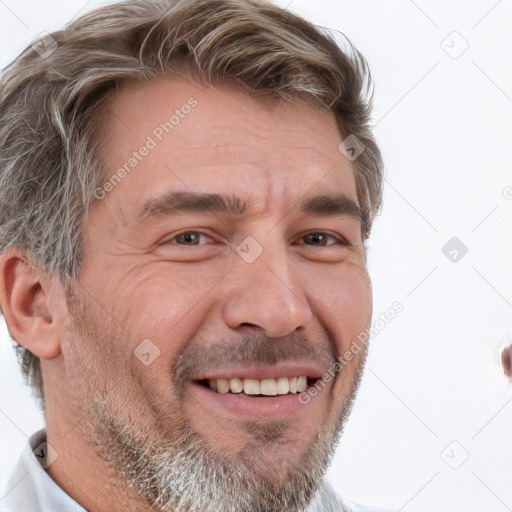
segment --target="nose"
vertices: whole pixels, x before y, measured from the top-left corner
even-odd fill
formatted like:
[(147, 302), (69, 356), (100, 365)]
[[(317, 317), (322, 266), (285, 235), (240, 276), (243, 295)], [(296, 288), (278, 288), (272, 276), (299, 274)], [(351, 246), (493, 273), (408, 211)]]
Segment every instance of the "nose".
[(252, 327), (262, 331), (269, 337), (275, 338), (290, 335), (296, 330), (303, 330), (312, 320), (313, 314), (302, 286), (300, 276), (289, 260), (285, 247), (274, 250), (265, 249), (261, 255), (252, 263), (248, 263), (236, 255), (235, 263), (228, 277), (230, 281), (227, 292), (227, 300), (223, 310), (224, 320), (230, 328), (235, 329), (246, 326)]

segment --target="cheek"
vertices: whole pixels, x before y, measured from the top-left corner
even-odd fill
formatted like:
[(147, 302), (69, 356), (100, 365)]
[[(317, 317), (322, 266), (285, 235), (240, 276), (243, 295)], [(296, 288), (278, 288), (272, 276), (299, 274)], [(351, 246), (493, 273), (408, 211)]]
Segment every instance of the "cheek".
[(335, 337), (339, 351), (344, 351), (357, 336), (371, 325), (373, 303), (371, 282), (365, 267), (348, 266), (337, 271), (332, 271), (322, 276), (318, 274), (310, 277), (306, 284), (311, 306), (319, 318), (320, 322), (327, 326)]
[(200, 326), (201, 320), (204, 316), (204, 306), (211, 303), (211, 297), (215, 295), (215, 285), (222, 275), (212, 271), (204, 271), (196, 268), (193, 272), (189, 269), (172, 266), (162, 263), (142, 271), (136, 276), (125, 277), (120, 281), (128, 284), (124, 285), (124, 298), (125, 309), (120, 315), (126, 326), (133, 334), (137, 334), (141, 339), (150, 338), (160, 347), (175, 346), (172, 340), (188, 339)]

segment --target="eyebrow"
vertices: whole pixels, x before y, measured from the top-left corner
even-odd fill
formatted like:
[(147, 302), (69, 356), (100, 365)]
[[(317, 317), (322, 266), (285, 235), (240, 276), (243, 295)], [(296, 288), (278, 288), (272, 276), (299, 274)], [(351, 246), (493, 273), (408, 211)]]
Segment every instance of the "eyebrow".
[[(247, 202), (241, 198), (231, 195), (215, 193), (198, 193), (182, 191), (166, 192), (160, 196), (152, 198), (145, 202), (138, 216), (140, 221), (155, 217), (168, 216), (184, 212), (213, 212), (236, 218), (241, 217), (247, 212), (248, 208)], [(305, 197), (298, 203), (299, 211), (324, 216), (343, 216), (358, 220), (364, 225), (364, 218), (360, 207), (352, 198), (342, 193), (327, 194)]]

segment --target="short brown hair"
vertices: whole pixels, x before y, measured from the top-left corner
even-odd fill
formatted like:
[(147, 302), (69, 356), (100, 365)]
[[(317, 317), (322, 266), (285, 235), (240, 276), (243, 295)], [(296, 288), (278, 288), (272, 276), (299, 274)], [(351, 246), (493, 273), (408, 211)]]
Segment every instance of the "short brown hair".
[[(370, 126), (373, 90), (367, 61), (345, 36), (345, 49), (337, 43), (334, 31), (320, 28), (292, 13), (267, 2), (255, 0), (127, 0), (88, 13), (56, 32), (30, 46), (1, 73), (0, 86), (0, 253), (14, 246), (25, 251), (35, 263), (57, 276), (67, 285), (77, 281), (82, 262), (82, 239), (85, 216), (95, 199), (94, 192), (106, 177), (98, 149), (98, 105), (121, 84), (128, 80), (151, 80), (162, 75), (180, 75), (212, 85), (235, 83), (250, 93), (271, 99), (288, 101), (298, 97), (307, 97), (333, 112), (342, 136), (354, 135), (366, 148), (354, 162), (358, 198), (367, 236), (382, 203), (383, 163)], [(21, 346), (16, 346), (22, 371), (40, 405), (44, 410), (44, 399), (39, 359)]]

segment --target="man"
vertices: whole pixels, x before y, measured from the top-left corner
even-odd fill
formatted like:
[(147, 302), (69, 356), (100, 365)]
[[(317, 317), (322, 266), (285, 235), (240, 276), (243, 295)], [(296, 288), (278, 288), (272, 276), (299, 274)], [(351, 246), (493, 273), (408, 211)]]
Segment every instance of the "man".
[(363, 57), (347, 42), (346, 54), (330, 35), (289, 12), (257, 0), (128, 0), (87, 14), (27, 49), (2, 75), (0, 118), (0, 303), (11, 337), (16, 341), (21, 367), (44, 412), (47, 427), (32, 436), (18, 463), (0, 507), (3, 511), (162, 511), (166, 512), (255, 511), (372, 511), (336, 495), (324, 477), (355, 399), (364, 367), (372, 308), (371, 283), (367, 272), (365, 243), (382, 201), (382, 161), (370, 128), (369, 72)]

